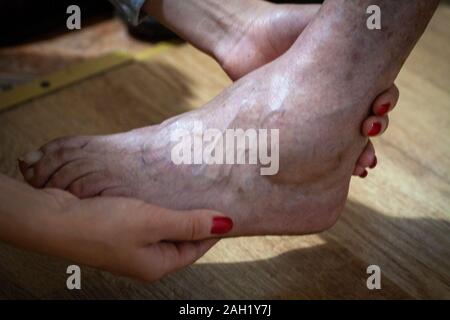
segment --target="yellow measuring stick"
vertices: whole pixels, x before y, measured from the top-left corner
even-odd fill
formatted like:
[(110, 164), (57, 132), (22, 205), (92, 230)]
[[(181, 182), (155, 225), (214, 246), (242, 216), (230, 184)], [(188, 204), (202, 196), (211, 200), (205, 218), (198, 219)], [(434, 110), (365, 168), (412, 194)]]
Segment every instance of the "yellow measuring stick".
[(66, 69), (56, 72), (47, 76), (41, 77), (25, 84), (17, 86), (8, 91), (0, 92), (0, 112), (22, 103), (43, 95), (48, 94), (77, 82), (102, 73), (113, 68), (137, 61), (145, 61), (174, 46), (168, 43), (162, 43), (150, 48), (136, 54), (132, 54), (124, 52), (116, 52), (82, 62), (66, 68)]

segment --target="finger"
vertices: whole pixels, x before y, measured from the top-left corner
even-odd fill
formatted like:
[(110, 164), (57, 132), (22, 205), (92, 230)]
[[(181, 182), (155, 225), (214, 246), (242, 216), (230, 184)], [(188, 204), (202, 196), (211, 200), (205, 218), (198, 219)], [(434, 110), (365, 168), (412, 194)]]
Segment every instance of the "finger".
[(219, 239), (210, 239), (206, 240), (191, 242), (184, 242), (174, 243), (177, 248), (177, 259), (173, 259), (178, 262), (173, 264), (173, 268), (171, 270), (179, 269), (177, 268), (184, 267), (193, 263), (199, 259), (216, 244), (221, 240)]
[(362, 134), (367, 137), (374, 137), (382, 135), (386, 130), (389, 124), (389, 118), (386, 116), (382, 117), (376, 116), (369, 116), (364, 122), (362, 128)]
[[(231, 231), (233, 227), (233, 223), (232, 219), (216, 212), (208, 210), (178, 211), (166, 210), (164, 211), (159, 211), (158, 224), (156, 232), (159, 232), (159, 240), (172, 241), (193, 241), (206, 239), (223, 236)], [(155, 232), (155, 227), (153, 224), (152, 228)]]
[(364, 150), (361, 154), (357, 162), (357, 165), (365, 169), (369, 168), (373, 169), (376, 165), (377, 160), (376, 159), (375, 153), (375, 149), (371, 141), (369, 141), (366, 146)]
[(367, 177), (368, 175), (368, 171), (366, 170), (364, 170), (362, 174), (359, 175), (359, 177), (363, 179)]
[(360, 166), (357, 164), (355, 167), (355, 168), (352, 175), (355, 176), (359, 176), (363, 175), (366, 170), (364, 167)]
[(169, 260), (168, 263), (169, 269), (168, 267), (169, 272), (173, 272), (180, 269), (192, 264), (199, 259), (217, 243), (220, 239), (211, 239), (207, 240), (193, 242), (183, 242), (175, 244), (177, 248), (177, 258), (173, 260)]
[(393, 86), (379, 96), (377, 98), (374, 102), (372, 108), (373, 114), (379, 116), (383, 116), (387, 114), (389, 112), (393, 110), (397, 103), (399, 98), (399, 91), (397, 87), (398, 86), (393, 85)]

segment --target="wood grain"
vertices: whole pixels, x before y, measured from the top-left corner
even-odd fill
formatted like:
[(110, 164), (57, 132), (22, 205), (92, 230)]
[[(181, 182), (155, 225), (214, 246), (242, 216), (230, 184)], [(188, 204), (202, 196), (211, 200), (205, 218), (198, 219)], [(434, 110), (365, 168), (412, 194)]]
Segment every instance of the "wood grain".
[[(66, 268), (70, 262), (17, 250), (4, 244), (0, 245), (0, 298), (143, 298), (147, 299), (286, 298), (290, 299), (333, 298), (450, 298), (450, 32), (450, 6), (441, 5), (429, 28), (397, 80), (402, 95), (397, 110), (392, 114), (390, 129), (383, 137), (375, 141), (380, 165), (366, 180), (354, 180), (343, 217), (333, 229), (320, 235), (297, 237), (255, 237), (223, 240), (195, 265), (153, 284), (143, 284), (84, 267), (82, 291), (70, 292), (65, 288)], [(0, 172), (19, 178), (16, 157), (50, 140), (64, 135), (113, 133), (151, 124), (202, 105), (231, 83), (214, 61), (189, 46), (182, 46), (147, 62), (123, 67), (30, 102), (0, 114)], [(380, 265), (382, 272), (382, 290), (371, 291), (366, 288), (366, 267), (372, 264)]]

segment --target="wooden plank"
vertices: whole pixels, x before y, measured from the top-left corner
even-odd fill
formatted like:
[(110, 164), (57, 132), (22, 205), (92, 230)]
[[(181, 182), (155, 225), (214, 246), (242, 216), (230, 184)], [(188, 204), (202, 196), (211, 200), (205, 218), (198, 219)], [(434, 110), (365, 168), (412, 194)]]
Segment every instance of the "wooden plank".
[(35, 79), (24, 84), (7, 91), (0, 92), (0, 112), (8, 109), (12, 107), (43, 95), (51, 93), (86, 79), (100, 74), (117, 67), (137, 61), (146, 60), (172, 47), (170, 44), (163, 43), (135, 54), (131, 54), (124, 52), (117, 51), (97, 58), (81, 62), (49, 75)]

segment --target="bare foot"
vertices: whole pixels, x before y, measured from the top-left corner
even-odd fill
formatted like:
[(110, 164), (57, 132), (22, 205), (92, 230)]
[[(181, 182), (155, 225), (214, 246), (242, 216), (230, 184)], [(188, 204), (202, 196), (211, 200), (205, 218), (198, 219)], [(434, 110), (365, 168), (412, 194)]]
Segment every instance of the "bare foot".
[[(135, 130), (127, 133), (108, 136), (67, 138), (54, 141), (27, 155), (22, 160), (20, 166), (27, 181), (33, 186), (66, 189), (81, 198), (97, 196), (125, 196), (138, 198), (162, 206), (175, 209), (209, 208), (230, 215), (236, 223), (232, 235), (273, 234), (301, 234), (321, 231), (332, 226), (337, 219), (346, 200), (351, 175), (367, 141), (360, 133), (361, 125), (349, 109), (339, 110), (329, 101), (327, 95), (316, 96), (320, 90), (302, 82), (311, 70), (307, 68), (298, 73), (290, 71), (291, 62), (287, 56), (243, 78), (201, 109), (171, 119), (159, 125)], [(195, 121), (200, 121), (208, 128), (215, 128), (223, 132), (228, 128), (263, 128), (280, 130), (280, 172), (274, 176), (261, 176), (259, 166), (243, 165), (175, 165), (170, 158), (175, 143), (170, 140), (171, 133), (180, 128), (191, 130)], [(376, 101), (383, 101), (395, 96), (395, 92), (389, 92)], [(386, 123), (376, 127), (377, 135), (384, 130)], [(375, 104), (374, 111), (383, 106)]]

